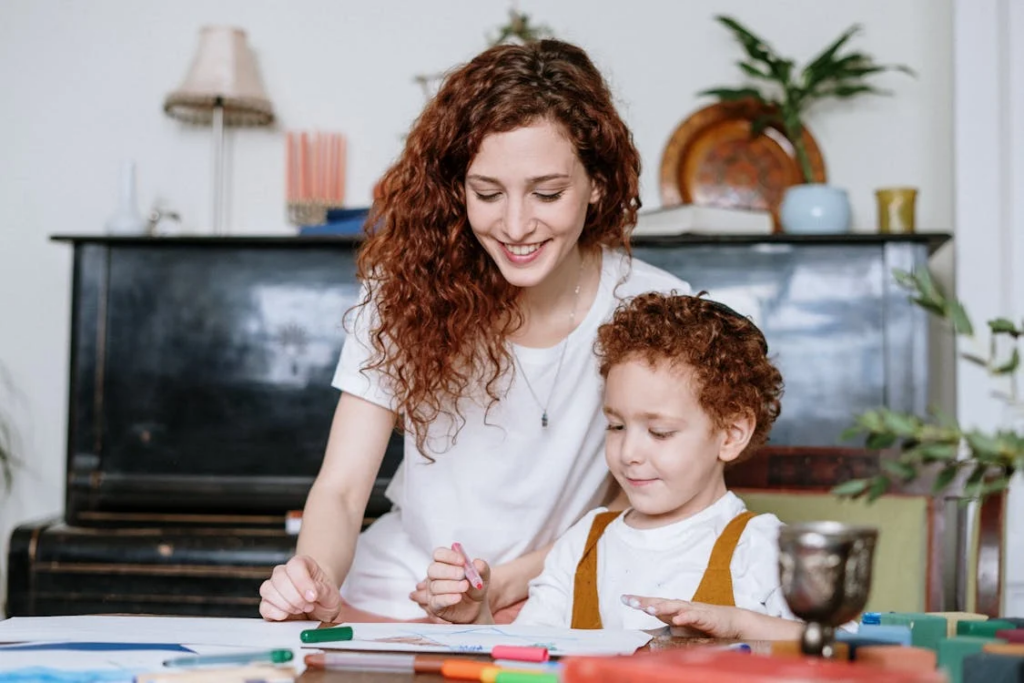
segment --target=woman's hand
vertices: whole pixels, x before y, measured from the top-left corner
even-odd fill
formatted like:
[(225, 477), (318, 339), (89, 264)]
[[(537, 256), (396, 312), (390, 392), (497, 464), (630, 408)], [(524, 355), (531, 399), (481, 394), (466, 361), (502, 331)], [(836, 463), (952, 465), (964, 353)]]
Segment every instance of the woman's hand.
[(492, 612), (488, 602), (491, 573), (487, 563), (479, 559), (472, 561), (483, 582), (481, 589), (472, 586), (466, 576), (463, 556), (452, 548), (441, 547), (434, 550), (433, 561), (428, 567), (426, 580), (417, 585), (417, 590), (410, 594), (410, 598), (419, 603), (433, 620), (450, 623), (493, 623)]
[[(487, 602), (492, 615), (497, 612), (513, 605), (521, 600), (516, 594), (508, 595), (507, 585), (508, 565), (500, 565), (490, 569), (489, 580), (487, 584)], [(448, 623), (434, 615), (428, 607), (429, 593), (427, 589), (430, 579), (425, 579), (417, 583), (415, 590), (408, 597), (415, 602), (426, 612), (433, 622)]]
[(285, 564), (274, 567), (271, 578), (263, 582), (260, 589), (261, 601), (259, 610), (264, 619), (271, 621), (307, 619), (333, 623), (341, 611), (341, 599), (338, 587), (316, 562), (310, 556), (296, 555)]

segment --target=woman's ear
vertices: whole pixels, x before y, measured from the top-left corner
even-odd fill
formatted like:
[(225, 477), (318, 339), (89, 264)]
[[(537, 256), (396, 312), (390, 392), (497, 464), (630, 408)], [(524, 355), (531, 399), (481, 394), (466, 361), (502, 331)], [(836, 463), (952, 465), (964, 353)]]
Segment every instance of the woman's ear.
[(723, 431), (724, 438), (720, 447), (719, 459), (724, 462), (730, 462), (736, 459), (742, 453), (749, 443), (756, 427), (756, 420), (751, 414), (743, 414), (732, 418)]

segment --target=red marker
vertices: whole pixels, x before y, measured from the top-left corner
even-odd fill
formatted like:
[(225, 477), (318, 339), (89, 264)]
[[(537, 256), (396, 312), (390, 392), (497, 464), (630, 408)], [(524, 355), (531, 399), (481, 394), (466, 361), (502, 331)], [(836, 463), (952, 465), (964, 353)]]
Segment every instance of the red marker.
[(491, 651), (491, 655), (493, 659), (509, 660), (525, 662), (547, 662), (549, 659), (549, 652), (546, 647), (530, 646), (499, 645), (493, 647)]
[(457, 542), (452, 544), (452, 549), (459, 553), (463, 558), (466, 577), (472, 586), (479, 590), (483, 588), (483, 582), (472, 561), (461, 544)]

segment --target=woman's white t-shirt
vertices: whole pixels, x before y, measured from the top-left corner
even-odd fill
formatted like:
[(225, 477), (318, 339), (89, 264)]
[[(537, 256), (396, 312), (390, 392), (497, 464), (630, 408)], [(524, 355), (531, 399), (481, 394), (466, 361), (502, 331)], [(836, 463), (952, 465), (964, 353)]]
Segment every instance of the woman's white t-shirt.
[[(598, 291), (590, 310), (565, 342), (564, 359), (555, 379), (563, 344), (543, 349), (512, 345), (518, 366), (505, 395), (485, 416), (486, 402), (467, 400), (460, 404), (466, 420), (453, 445), (448, 437), (449, 424), (443, 419), (431, 426), (427, 447), (433, 463), (418, 452), (410, 430), (405, 435), (405, 457), (386, 492), (394, 507), (359, 536), (353, 563), (340, 591), (344, 599), (356, 608), (398, 619), (424, 617), (424, 611), (407, 596), (424, 577), (434, 549), (460, 541), (471, 556), (486, 560), (493, 568), (552, 542), (602, 500), (610, 480), (603, 456), (605, 421), (602, 411), (602, 385), (593, 348), (597, 330), (623, 300), (647, 291), (690, 293), (690, 285), (673, 275), (618, 251), (604, 250)], [(333, 382), (334, 387), (391, 410), (394, 400), (374, 373), (359, 371), (371, 355), (367, 321), (376, 313), (361, 309), (352, 319)], [(541, 427), (542, 409), (522, 378), (524, 373), (540, 401), (547, 400), (548, 427)]]

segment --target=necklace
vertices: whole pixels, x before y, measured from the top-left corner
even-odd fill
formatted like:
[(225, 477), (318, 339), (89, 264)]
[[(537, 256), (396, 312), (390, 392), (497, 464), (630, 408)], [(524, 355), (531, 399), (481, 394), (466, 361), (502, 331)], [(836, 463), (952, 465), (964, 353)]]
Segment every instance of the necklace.
[(558, 384), (558, 379), (564, 358), (569, 338), (575, 326), (575, 319), (581, 286), (584, 267), (584, 261), (581, 257), (580, 270), (578, 280), (574, 290), (574, 296), (573, 305), (569, 315), (569, 332), (561, 343), (561, 349), (553, 383), (546, 402), (541, 402), (531, 384), (524, 367), (516, 354), (513, 346), (513, 356), (518, 365), (528, 390), (542, 412), (541, 419), (541, 428), (545, 428), (549, 425), (548, 409), (551, 399)]

